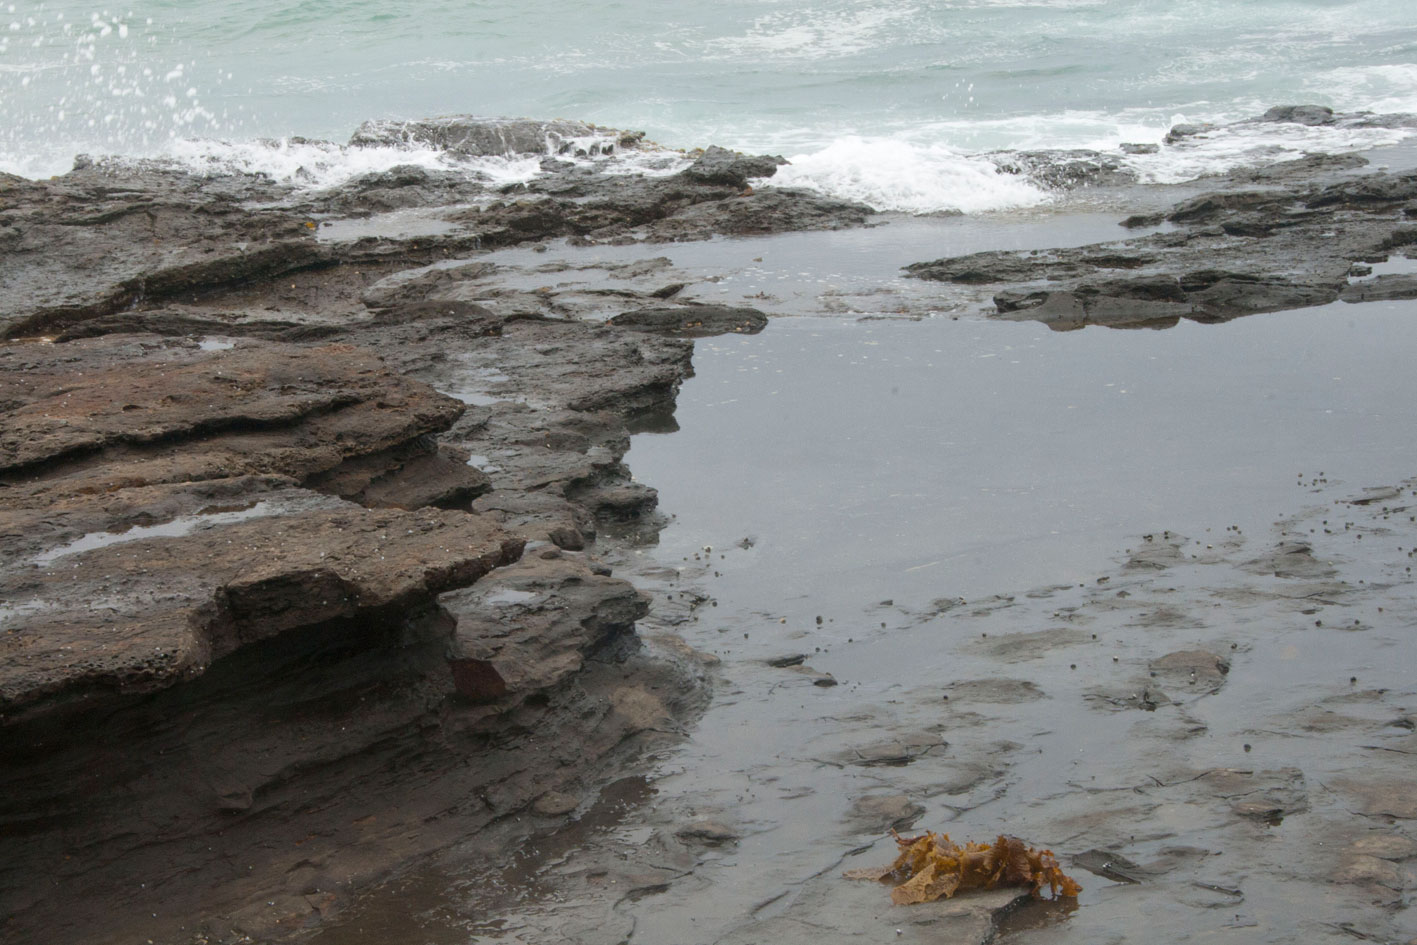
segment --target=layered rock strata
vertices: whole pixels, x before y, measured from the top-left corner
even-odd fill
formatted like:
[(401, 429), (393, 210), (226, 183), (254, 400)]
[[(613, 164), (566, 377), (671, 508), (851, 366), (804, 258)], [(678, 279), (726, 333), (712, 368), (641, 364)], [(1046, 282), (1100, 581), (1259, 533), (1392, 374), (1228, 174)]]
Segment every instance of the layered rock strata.
[[(543, 153), (543, 175), (506, 192), (469, 172), (399, 169), (319, 192), (242, 174), (201, 176), (176, 168), (85, 160), (54, 181), (0, 180), (0, 438), (0, 935), (9, 943), (277, 939), (323, 921), (355, 891), (513, 814), (536, 824), (563, 817), (646, 748), (676, 736), (705, 699), (703, 670), (672, 647), (645, 651), (633, 629), (646, 603), (591, 553), (602, 526), (654, 531), (655, 490), (633, 481), (623, 461), (632, 428), (663, 423), (690, 368), (691, 335), (762, 329), (761, 312), (699, 306), (658, 285), (571, 300), (497, 280), (487, 249), (551, 238), (619, 242), (862, 223), (869, 210), (797, 191), (755, 195), (749, 180), (771, 175), (781, 161), (709, 149), (659, 178), (617, 175), (575, 159), (641, 146), (641, 139), (576, 124), (457, 120), (361, 128), (350, 146), (438, 146), (453, 156)], [(413, 209), (436, 221), (431, 235), (345, 235), (386, 209)], [(644, 309), (623, 329), (608, 320)]]

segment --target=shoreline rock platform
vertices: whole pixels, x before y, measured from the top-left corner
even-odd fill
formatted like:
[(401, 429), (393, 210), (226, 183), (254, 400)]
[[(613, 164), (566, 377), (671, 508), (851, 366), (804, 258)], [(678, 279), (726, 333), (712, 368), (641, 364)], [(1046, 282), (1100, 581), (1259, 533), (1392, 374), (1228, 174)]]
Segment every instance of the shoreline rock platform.
[[(859, 227), (881, 222), (868, 207), (762, 183), (783, 161), (708, 148), (664, 176), (610, 174), (574, 151), (642, 148), (642, 138), (575, 123), (442, 119), (361, 127), (351, 147), (415, 142), (466, 155), (542, 153), (542, 175), (524, 184), (499, 186), (461, 174), (405, 166), (315, 192), (264, 178), (86, 159), (50, 182), (0, 176), (0, 642), (0, 935), (8, 942), (265, 942), (312, 934), (362, 894), (457, 844), (506, 845), (585, 816), (652, 751), (679, 742), (708, 703), (714, 662), (671, 633), (636, 633), (650, 606), (644, 592), (612, 573), (602, 552), (620, 539), (649, 541), (663, 522), (653, 486), (636, 481), (624, 461), (632, 432), (673, 429), (674, 397), (692, 369), (693, 338), (762, 331), (771, 312), (699, 299), (656, 248), (671, 242)], [(1357, 161), (1310, 160), (1215, 181), (1215, 190), (1130, 222), (1144, 235), (1071, 250), (978, 254), (910, 266), (940, 306), (1041, 321), (1052, 327), (1157, 327), (1184, 318), (1211, 321), (1339, 299), (1417, 298), (1417, 276), (1362, 269), (1399, 263), (1417, 242), (1417, 176), (1362, 172)], [(1069, 188), (1133, 185), (1112, 158), (1064, 153), (1015, 156), (1000, 169)], [(657, 890), (739, 835), (731, 824), (697, 820), (669, 840), (634, 888)], [(985, 941), (1017, 899), (1002, 893), (968, 906), (939, 906), (925, 924)], [(511, 264), (497, 249), (531, 255), (555, 241), (632, 249), (629, 258), (571, 272), (569, 263)], [(1224, 682), (1220, 664), (1181, 650), (1154, 671)], [(1241, 788), (1293, 812), (1283, 771)], [(888, 826), (914, 817), (906, 802), (864, 813)], [(798, 911), (764, 918), (761, 930), (811, 928)], [(1267, 120), (1356, 120), (1300, 109)], [(840, 895), (815, 882), (809, 902)], [(862, 911), (861, 935), (880, 920)]]
[[(667, 293), (609, 299), (627, 326), (563, 317), (533, 291), (467, 297), (489, 266), (440, 267), (440, 259), (503, 244), (641, 226), (702, 238), (725, 228), (857, 224), (868, 210), (806, 194), (744, 195), (747, 177), (771, 174), (778, 162), (710, 149), (672, 179), (545, 177), (555, 192), (456, 210), (476, 222), (448, 238), (322, 240), (312, 217), (417, 203), (446, 209), (449, 188), (482, 186), (395, 172), (326, 194), (320, 206), (297, 206), (266, 181), (86, 162), (56, 181), (0, 180), (6, 309), (0, 325), (0, 545), (0, 736), (4, 741), (0, 923), (7, 941), (87, 941), (284, 936), (318, 922), (357, 890), (444, 845), (507, 817), (565, 818), (588, 787), (656, 744), (676, 739), (707, 698), (706, 676), (691, 654), (643, 647), (633, 628), (647, 605), (593, 553), (601, 526), (654, 528), (655, 490), (634, 482), (622, 462), (631, 423), (671, 413), (696, 335), (762, 330), (760, 311), (666, 302)], [(468, 122), (438, 127), (512, 143), (547, 140), (544, 126)], [(83, 902), (53, 892), (83, 886)]]

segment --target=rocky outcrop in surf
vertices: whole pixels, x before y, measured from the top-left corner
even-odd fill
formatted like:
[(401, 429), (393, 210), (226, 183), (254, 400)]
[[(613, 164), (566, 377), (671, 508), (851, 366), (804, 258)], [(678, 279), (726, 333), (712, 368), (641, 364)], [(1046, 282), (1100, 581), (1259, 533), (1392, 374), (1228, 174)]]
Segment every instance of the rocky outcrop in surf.
[(1115, 327), (1166, 327), (1184, 318), (1205, 323), (1332, 302), (1417, 298), (1417, 277), (1403, 263), (1417, 239), (1417, 173), (1377, 173), (1355, 176), (1350, 171), (1364, 159), (1317, 157), (1235, 174), (1161, 212), (1129, 217), (1122, 226), (1150, 231), (1141, 236), (1079, 247), (1027, 252), (992, 251), (907, 265), (909, 275), (944, 284), (940, 300), (984, 310), (1003, 318), (1037, 320), (1062, 331), (1097, 324)]

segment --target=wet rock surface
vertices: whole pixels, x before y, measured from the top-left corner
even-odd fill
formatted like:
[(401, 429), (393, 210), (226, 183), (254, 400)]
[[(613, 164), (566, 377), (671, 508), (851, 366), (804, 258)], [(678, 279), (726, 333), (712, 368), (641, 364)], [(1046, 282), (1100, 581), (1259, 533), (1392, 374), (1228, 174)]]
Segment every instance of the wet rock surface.
[[(1301, 160), (1215, 182), (1223, 188), (1191, 197), (1162, 212), (1127, 218), (1122, 226), (1153, 230), (1148, 235), (1058, 250), (993, 251), (912, 264), (905, 268), (911, 276), (945, 285), (936, 301), (949, 311), (974, 310), (1013, 320), (1035, 320), (1059, 331), (1093, 325), (1121, 328), (1165, 328), (1184, 318), (1204, 322), (1344, 301), (1417, 298), (1417, 282), (1411, 274), (1407, 250), (1417, 239), (1409, 210), (1417, 204), (1417, 174), (1376, 172), (1353, 177), (1348, 169), (1327, 170), (1327, 161)], [(1386, 264), (1402, 271), (1374, 274), (1373, 266)], [(1061, 174), (1068, 165), (1049, 164)]]
[[(1128, 216), (1121, 226), (1150, 231), (1144, 235), (1055, 250), (990, 251), (906, 265), (907, 275), (948, 286), (935, 295), (937, 311), (980, 312), (1014, 320), (1031, 319), (1064, 331), (1092, 324), (1123, 328), (1168, 326), (1183, 318), (1208, 322), (1333, 302), (1414, 298), (1404, 248), (1411, 242), (1409, 210), (1417, 194), (1412, 173), (1364, 171), (1368, 159), (1356, 154), (1308, 155), (1265, 166), (1241, 169), (1180, 188), (1190, 195), (1164, 209)], [(1024, 175), (1044, 189), (1061, 192), (1092, 188), (1100, 193), (1127, 192), (1127, 184), (1142, 179), (1133, 161), (1164, 148), (1179, 155), (1203, 144), (1212, 133), (1243, 134), (1247, 127), (1278, 123), (1356, 129), (1417, 127), (1417, 117), (1406, 114), (1337, 113), (1320, 105), (1276, 106), (1263, 116), (1220, 128), (1178, 124), (1159, 147), (1123, 145), (1117, 152), (1022, 152), (995, 156), (1001, 173)], [(1391, 261), (1400, 272), (1373, 274), (1370, 265)]]
[[(116, 321), (167, 300), (186, 302), (223, 292), (223, 320), (269, 332), (292, 317), (330, 314), (295, 281), (287, 295), (269, 281), (285, 274), (330, 269), (347, 292), (374, 271), (383, 275), (482, 250), (565, 237), (584, 244), (700, 240), (716, 235), (763, 234), (860, 226), (872, 215), (870, 208), (791, 188), (755, 192), (748, 181), (772, 176), (782, 159), (748, 156), (712, 147), (675, 174), (655, 176), (609, 173), (597, 165), (557, 160), (563, 149), (605, 155), (642, 146), (638, 137), (570, 122), (444, 119), (427, 122), (371, 123), (357, 132), (351, 146), (413, 144), (442, 148), (453, 156), (546, 153), (541, 176), (509, 187), (472, 175), (410, 167), (364, 176), (334, 189), (312, 192), (257, 176), (200, 175), (172, 167), (87, 161), (67, 175), (47, 181), (0, 178), (0, 248), (8, 258), (0, 283), (9, 304), (0, 319), (0, 339), (120, 330), (108, 324), (86, 325), (92, 318)], [(417, 212), (418, 239), (389, 239), (390, 226), (359, 227), (359, 220), (394, 211)], [(201, 331), (202, 324), (178, 321), (169, 330)], [(257, 299), (235, 291), (254, 282)]]
[[(1058, 584), (971, 602), (944, 597), (923, 611), (891, 599), (834, 618), (855, 628), (850, 642), (797, 609), (780, 625), (775, 614), (725, 614), (712, 607), (717, 560), (682, 569), (675, 580), (640, 579), (656, 593), (650, 620), (669, 620), (690, 639), (715, 638), (729, 692), (704, 725), (733, 733), (767, 716), (778, 724), (750, 738), (766, 747), (719, 770), (713, 748), (680, 747), (649, 797), (617, 828), (556, 863), (555, 897), (505, 907), (510, 929), (526, 939), (568, 941), (566, 915), (602, 915), (634, 940), (657, 940), (691, 927), (698, 942), (797, 941), (879, 936), (906, 941), (1102, 942), (1146, 919), (1166, 941), (1283, 939), (1408, 941), (1415, 932), (1403, 904), (1412, 887), (1411, 794), (1402, 775), (1410, 762), (1412, 686), (1381, 667), (1404, 638), (1414, 592), (1408, 567), (1415, 482), (1361, 491), (1315, 481), (1298, 500), (1307, 507), (1263, 534), (1150, 534), (1087, 584)], [(842, 870), (891, 860), (890, 830), (947, 830), (956, 839), (986, 839), (1002, 828), (1051, 847), (1085, 889), (1077, 902), (1030, 902), (1004, 890), (917, 907), (888, 907), (888, 889), (841, 879)], [(1301, 539), (1327, 575), (1257, 573), (1250, 564)], [(801, 666), (808, 656), (836, 668), (842, 686), (821, 692), (781, 684), (782, 667)], [(693, 848), (675, 826), (732, 819), (733, 846)], [(660, 863), (662, 884), (636, 893), (626, 864)], [(612, 877), (626, 893), (607, 909), (589, 877)], [(726, 618), (768, 640), (759, 643), (713, 632)], [(774, 631), (818, 646), (782, 656)], [(1151, 545), (1169, 549), (1140, 568), (1132, 564)], [(1319, 527), (1342, 508), (1346, 529)]]
[[(541, 156), (542, 175), (507, 186), (451, 169), (395, 168), (329, 190), (91, 161), (54, 182), (0, 179), (0, 283), (11, 302), (0, 322), (0, 630), (0, 936), (8, 942), (533, 942), (1106, 941), (1144, 922), (1158, 939), (1354, 941), (1411, 940), (1413, 690), (1388, 672), (1412, 611), (1410, 481), (1345, 492), (1314, 479), (1310, 506), (1265, 534), (1198, 538), (1187, 522), (1135, 539), (1100, 576), (975, 599), (968, 588), (941, 586), (928, 602), (862, 601), (859, 613), (827, 615), (780, 589), (773, 613), (719, 607), (714, 562), (755, 554), (753, 538), (666, 563), (649, 547), (669, 510), (625, 465), (632, 432), (668, 432), (696, 337), (752, 334), (787, 306), (758, 283), (720, 293), (719, 276), (670, 259), (666, 242), (860, 226), (869, 209), (763, 183), (782, 161), (708, 148), (645, 176), (607, 174), (593, 159), (649, 147), (638, 137), (578, 123), (454, 120), (361, 127), (351, 146), (430, 145), (463, 155)], [(1072, 249), (971, 254), (913, 267), (916, 291), (813, 288), (821, 312), (984, 312), (1066, 327), (1212, 321), (1318, 301), (1407, 299), (1413, 177), (1330, 157), (1235, 173), (1136, 223), (1155, 233)], [(890, 906), (887, 888), (841, 880), (841, 871), (891, 859), (890, 829), (947, 829), (961, 842), (1009, 832), (1053, 849), (1086, 888), (1082, 900), (1042, 904), (1005, 889), (904, 909)], [(1139, 147), (1117, 153), (1001, 155), (1002, 168), (1063, 192), (1128, 191)], [(1298, 106), (1262, 118), (1309, 126), (1378, 120)], [(1165, 147), (1191, 147), (1215, 129), (1177, 127)], [(752, 271), (765, 244), (746, 240), (737, 271)], [(714, 685), (713, 723), (690, 738)]]
[(608, 322), (618, 327), (648, 332), (690, 337), (728, 333), (755, 334), (767, 326), (767, 317), (761, 312), (754, 309), (711, 305), (695, 305), (691, 306), (646, 308), (612, 317)]
[[(508, 266), (478, 259), (488, 248), (570, 235), (579, 240), (702, 239), (729, 229), (859, 225), (868, 210), (786, 190), (757, 199), (747, 181), (771, 175), (781, 161), (711, 149), (669, 177), (630, 177), (559, 161), (640, 147), (640, 138), (567, 122), (445, 120), (361, 128), (351, 145), (433, 145), (455, 155), (546, 154), (547, 174), (506, 196), (472, 175), (401, 168), (316, 194), (258, 177), (196, 175), (174, 168), (84, 160), (62, 179), (0, 181), (0, 279), (6, 299), (0, 355), (0, 735), (4, 742), (0, 924), (7, 942), (276, 939), (327, 920), (361, 887), (520, 812), (561, 819), (650, 746), (679, 739), (707, 692), (702, 664), (668, 636), (646, 649), (633, 629), (647, 604), (595, 554), (604, 527), (654, 532), (656, 495), (623, 465), (631, 426), (670, 416), (693, 346), (676, 336), (762, 330), (759, 311), (699, 305), (656, 257), (596, 267), (566, 292), (548, 286), (540, 257)], [(433, 227), (358, 232), (362, 215), (426, 210)], [(83, 906), (50, 894), (51, 883), (88, 890)]]

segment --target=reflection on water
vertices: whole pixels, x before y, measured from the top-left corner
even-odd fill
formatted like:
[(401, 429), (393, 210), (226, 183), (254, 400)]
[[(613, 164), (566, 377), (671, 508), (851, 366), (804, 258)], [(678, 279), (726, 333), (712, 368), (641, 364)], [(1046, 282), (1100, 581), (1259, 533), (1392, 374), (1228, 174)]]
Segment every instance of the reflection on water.
[(423, 945), (465, 945), (470, 942), (505, 941), (501, 914), (542, 900), (556, 901), (557, 887), (547, 874), (567, 854), (595, 834), (615, 830), (655, 796), (655, 788), (646, 777), (631, 776), (610, 783), (565, 826), (549, 834), (533, 836), (488, 863), (480, 858), (472, 864), (427, 864), (362, 896), (358, 905), (336, 923), (324, 925), (307, 940), (314, 945), (388, 945), (415, 941)]
[(289, 509), (261, 500), (244, 509), (189, 516), (181, 516), (160, 524), (148, 526), (135, 526), (119, 532), (97, 532), (86, 534), (64, 545), (45, 551), (32, 560), (36, 565), (48, 566), (60, 558), (117, 544), (158, 537), (184, 537), (199, 530), (271, 515)]
[[(659, 594), (656, 616), (690, 613), (673, 631), (723, 660), (715, 702), (684, 744), (658, 761), (647, 778), (617, 782), (564, 830), (499, 849), (494, 842), (363, 898), (348, 918), (314, 936), (321, 945), (518, 940), (529, 914), (575, 939), (613, 902), (638, 941), (808, 941), (768, 935), (776, 919), (820, 915), (821, 899), (855, 894), (836, 886), (847, 853), (869, 849), (871, 863), (895, 847), (884, 827), (850, 820), (860, 798), (903, 796), (923, 808), (915, 829), (945, 829), (965, 840), (1009, 832), (1054, 848), (1085, 889), (1077, 902), (1024, 902), (998, 929), (1003, 941), (1077, 944), (1141, 926), (1173, 942), (1220, 925), (1242, 941), (1296, 941), (1295, 879), (1247, 858), (1271, 838), (1306, 857), (1325, 848), (1313, 815), (1233, 831), (1193, 774), (1218, 766), (1272, 774), (1301, 766), (1313, 786), (1352, 768), (1371, 727), (1397, 716), (1411, 684), (1394, 648), (1407, 632), (1390, 614), (1411, 613), (1410, 533), (1398, 533), (1385, 503), (1406, 501), (1417, 459), (1410, 431), (1417, 380), (1406, 363), (1417, 339), (1413, 302), (1335, 306), (1141, 334), (1094, 329), (1062, 335), (1035, 324), (939, 320), (911, 323), (780, 319), (761, 335), (700, 341), (672, 436), (637, 435), (628, 461), (671, 517), (656, 546), (627, 551), (616, 570)], [(694, 817), (729, 821), (737, 837), (660, 896), (639, 900), (594, 887), (577, 852), (610, 836), (637, 851)], [(1295, 531), (1346, 542), (1341, 572), (1315, 597), (1251, 563), (1272, 544), (1280, 517)], [(1230, 660), (1212, 689), (1148, 671), (1164, 653), (1202, 646)], [(1089, 847), (1118, 852), (1176, 877), (1144, 882), (1077, 873), (1067, 855)], [(857, 918), (888, 939), (922, 942), (935, 933), (886, 908), (884, 894)], [(1175, 565), (1130, 569), (1124, 559), (1174, 540)], [(1334, 525), (1336, 514), (1365, 526), (1366, 542)], [(1350, 909), (1337, 890), (1322, 904), (1325, 917)], [(1312, 788), (1314, 815), (1333, 802)], [(837, 686), (813, 686), (816, 673), (831, 673)]]
[(707, 544), (727, 547), (747, 535), (757, 535), (755, 554), (722, 563), (726, 579), (757, 583), (768, 561), (796, 587), (845, 606), (874, 593), (930, 599), (972, 588), (975, 595), (1086, 577), (1125, 537), (1192, 521), (1208, 527), (1263, 527), (1293, 509), (1296, 476), (1321, 470), (1356, 487), (1399, 481), (1417, 467), (1409, 405), (1417, 401), (1417, 378), (1405, 364), (1417, 341), (1417, 304), (1337, 305), (1142, 334), (1094, 329), (1059, 335), (1037, 325), (939, 319), (917, 323), (778, 320), (760, 336), (711, 339), (697, 346), (694, 377), (681, 392), (677, 417), (681, 431), (669, 437), (637, 436), (628, 459), (637, 477), (659, 489), (661, 508), (678, 516), (659, 542), (671, 562)]
[(1078, 899), (1025, 899), (997, 921), (997, 940), (1001, 942), (1026, 941), (1025, 934), (1036, 930), (1049, 928), (1067, 920), (1079, 909)]

